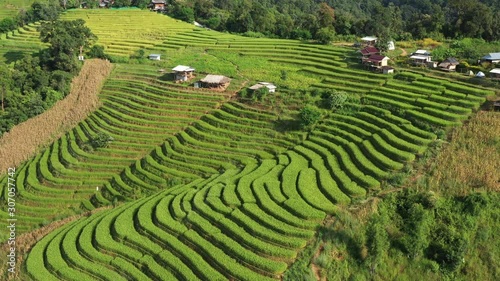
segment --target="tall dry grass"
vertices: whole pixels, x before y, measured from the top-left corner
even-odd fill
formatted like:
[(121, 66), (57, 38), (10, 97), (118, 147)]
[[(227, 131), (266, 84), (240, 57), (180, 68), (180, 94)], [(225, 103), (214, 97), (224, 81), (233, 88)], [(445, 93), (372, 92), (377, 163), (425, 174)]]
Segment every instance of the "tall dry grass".
[(77, 125), (81, 120), (85, 119), (88, 115), (99, 107), (99, 101), (98, 94), (105, 80), (109, 75), (112, 69), (112, 65), (109, 61), (94, 59), (86, 60), (78, 76), (73, 78), (70, 93), (63, 100), (59, 101), (49, 110), (16, 126), (9, 132), (4, 134), (0, 139), (0, 175), (6, 173), (8, 167), (15, 167), (24, 161), (29, 159), (41, 148), (51, 143), (58, 138), (65, 132)]
[(436, 162), (435, 170), (433, 174), (430, 178), (430, 184), (435, 188), (446, 194), (461, 195), (465, 195), (476, 189), (491, 191), (500, 191), (500, 113), (492, 112), (480, 112), (465, 125), (452, 133), (450, 142), (437, 157)]

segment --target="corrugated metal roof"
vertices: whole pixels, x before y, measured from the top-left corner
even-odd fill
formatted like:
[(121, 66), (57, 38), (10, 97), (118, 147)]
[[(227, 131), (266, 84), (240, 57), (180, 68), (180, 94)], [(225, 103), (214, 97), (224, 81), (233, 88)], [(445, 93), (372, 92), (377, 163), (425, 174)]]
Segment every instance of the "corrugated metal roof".
[(486, 56), (483, 57), (483, 59), (488, 60), (500, 60), (500, 52), (498, 53), (490, 53)]
[(409, 57), (412, 59), (427, 60), (429, 57), (430, 56), (420, 55), (413, 55)]
[(500, 68), (495, 68), (496, 69), (492, 69), (490, 72), (490, 73), (499, 74), (500, 74)]
[(182, 72), (189, 71), (194, 71), (195, 69), (188, 66), (180, 65), (179, 65), (175, 67), (171, 70), (174, 71)]
[(416, 51), (412, 54), (421, 55), (430, 55), (431, 53), (429, 51), (420, 49)]

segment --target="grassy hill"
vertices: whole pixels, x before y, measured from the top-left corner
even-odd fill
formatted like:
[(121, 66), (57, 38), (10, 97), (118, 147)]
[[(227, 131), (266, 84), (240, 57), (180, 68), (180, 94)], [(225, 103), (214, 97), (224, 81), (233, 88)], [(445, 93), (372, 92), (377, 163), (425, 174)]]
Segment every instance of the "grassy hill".
[[(24, 273), (36, 280), (67, 280), (150, 279), (214, 280), (225, 279), (260, 280), (280, 278), (314, 236), (324, 219), (334, 215), (346, 205), (366, 199), (384, 189), (401, 171), (405, 171), (450, 129), (459, 126), (472, 115), (493, 91), (447, 80), (406, 72), (394, 77), (375, 74), (360, 68), (351, 49), (286, 40), (248, 38), (201, 29), (148, 11), (132, 10), (76, 10), (67, 12), (63, 19), (83, 18), (110, 54), (123, 58), (104, 85), (100, 96), (102, 106), (46, 149), (19, 167), (16, 172), (18, 233), (30, 231), (55, 219), (109, 205), (116, 207), (70, 223), (52, 232), (35, 245), (22, 268)], [(159, 69), (169, 69), (179, 64), (195, 67), (198, 79), (209, 73), (230, 76), (232, 80), (230, 88), (224, 92), (197, 89), (171, 81)], [(324, 109), (319, 123), (307, 130), (298, 129), (297, 115), (304, 105), (321, 102), (317, 94), (326, 88), (345, 92), (349, 98), (343, 110), (333, 111)], [(236, 92), (258, 81), (275, 82), (279, 91), (259, 103), (237, 98)], [(160, 62), (129, 60), (129, 56), (140, 50), (164, 55)], [(88, 142), (103, 133), (114, 138), (108, 147), (91, 149)], [(3, 203), (9, 193), (5, 187), (2, 193)], [(3, 189), (7, 180), (5, 176), (0, 179)], [(0, 216), (5, 219), (9, 215), (2, 209)]]

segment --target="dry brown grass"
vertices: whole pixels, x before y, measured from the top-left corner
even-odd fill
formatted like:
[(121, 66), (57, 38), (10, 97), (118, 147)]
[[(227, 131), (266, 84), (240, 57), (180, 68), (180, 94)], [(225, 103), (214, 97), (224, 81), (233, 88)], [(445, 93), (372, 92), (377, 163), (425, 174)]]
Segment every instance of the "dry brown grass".
[(433, 174), (430, 178), (430, 183), (432, 187), (446, 194), (465, 195), (476, 189), (491, 191), (500, 191), (500, 113), (492, 112), (480, 112), (471, 119), (469, 123), (454, 131), (451, 136), (450, 142), (437, 157), (435, 170)]
[(99, 107), (99, 100), (98, 95), (105, 79), (108, 77), (112, 69), (112, 64), (108, 61), (94, 59), (90, 60), (86, 60), (78, 76), (73, 78), (70, 94), (62, 100), (57, 102), (51, 109), (14, 127), (10, 132), (4, 134), (0, 139), (0, 175), (6, 173), (8, 167), (15, 167), (24, 161), (32, 157), (40, 148), (49, 144), (58, 138), (65, 132), (75, 126), (82, 120)]

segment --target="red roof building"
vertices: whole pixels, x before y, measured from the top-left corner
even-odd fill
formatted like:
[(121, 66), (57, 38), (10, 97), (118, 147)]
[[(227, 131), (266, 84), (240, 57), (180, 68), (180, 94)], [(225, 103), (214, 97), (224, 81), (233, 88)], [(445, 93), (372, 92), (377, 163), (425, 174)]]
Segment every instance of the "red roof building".
[(368, 64), (374, 67), (388, 66), (387, 65), (389, 59), (390, 58), (382, 55), (372, 55), (367, 58), (364, 58), (363, 61), (364, 64)]
[(381, 52), (376, 48), (371, 46), (369, 46), (359, 51), (362, 55), (364, 57), (368, 57), (372, 55), (377, 55)]

